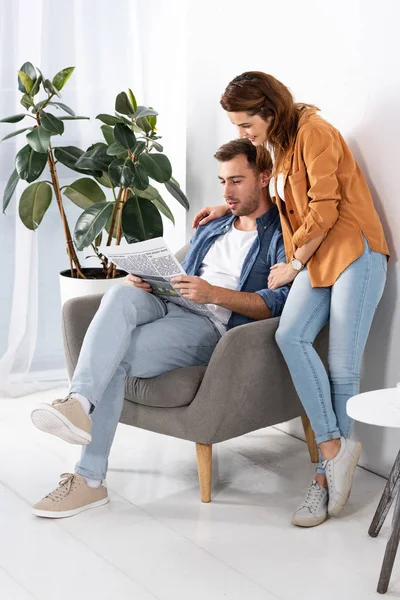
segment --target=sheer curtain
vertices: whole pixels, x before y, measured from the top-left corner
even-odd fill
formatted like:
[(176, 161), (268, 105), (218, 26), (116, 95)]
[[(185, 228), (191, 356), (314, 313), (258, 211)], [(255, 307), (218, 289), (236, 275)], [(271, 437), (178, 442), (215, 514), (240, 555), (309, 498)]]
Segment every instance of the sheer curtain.
[[(29, 61), (40, 68), (48, 78), (66, 66), (76, 66), (75, 72), (62, 93), (64, 102), (75, 109), (77, 113), (91, 117), (91, 121), (66, 122), (66, 132), (57, 145), (74, 145), (84, 148), (101, 139), (100, 123), (93, 118), (101, 112), (113, 113), (115, 95), (130, 86), (145, 102), (143, 83), (139, 23), (140, 2), (133, 0), (115, 0), (112, 4), (107, 0), (37, 0), (34, 4), (28, 0), (0, 0), (1, 11), (0, 32), (0, 113), (2, 117), (21, 112), (20, 95), (17, 91), (17, 71), (24, 62)], [(22, 225), (18, 216), (17, 200), (26, 184), (19, 185), (5, 215), (0, 215), (0, 254), (1, 258), (0, 323), (0, 394), (15, 396), (55, 386), (66, 379), (62, 347), (58, 272), (68, 267), (59, 215), (54, 199), (38, 230), (32, 233)], [(5, 185), (12, 171), (15, 154), (26, 142), (22, 134), (0, 144), (0, 192), (2, 198)], [(77, 178), (77, 174), (65, 168), (59, 170), (62, 185)], [(74, 207), (66, 204), (67, 214), (72, 228), (78, 214)], [(0, 137), (21, 126), (0, 124)]]

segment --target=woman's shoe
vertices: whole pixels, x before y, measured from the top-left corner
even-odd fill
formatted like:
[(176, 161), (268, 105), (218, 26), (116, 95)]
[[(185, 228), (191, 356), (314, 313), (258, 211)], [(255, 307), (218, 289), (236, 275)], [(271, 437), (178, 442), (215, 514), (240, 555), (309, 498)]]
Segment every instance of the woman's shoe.
[(325, 521), (328, 515), (328, 490), (313, 480), (311, 485), (306, 494), (304, 501), (297, 508), (293, 516), (292, 523), (295, 525), (302, 527), (313, 527), (318, 525)]
[(328, 512), (330, 516), (337, 516), (344, 507), (347, 502), (350, 495), (354, 473), (362, 451), (362, 447), (360, 443), (348, 438), (340, 437), (341, 446), (338, 454), (332, 459), (323, 461), (322, 466), (324, 468), (327, 480), (329, 497)]

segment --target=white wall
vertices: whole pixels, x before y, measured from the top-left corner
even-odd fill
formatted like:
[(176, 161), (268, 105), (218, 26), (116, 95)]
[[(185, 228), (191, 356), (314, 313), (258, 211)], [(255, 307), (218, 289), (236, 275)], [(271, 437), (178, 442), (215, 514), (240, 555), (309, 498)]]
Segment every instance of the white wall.
[[(382, 219), (392, 254), (386, 291), (376, 315), (365, 356), (362, 384), (363, 391), (393, 386), (400, 378), (400, 305), (398, 295), (400, 273), (397, 257), (400, 252), (400, 210), (398, 177), (400, 150), (400, 55), (398, 37), (399, 8), (396, 0), (383, 0), (378, 4), (371, 0), (339, 0), (329, 2), (288, 0), (283, 4), (267, 0), (255, 0), (245, 5), (237, 0), (205, 1), (188, 5), (187, 26), (187, 191), (191, 201), (191, 216), (204, 204), (220, 202), (220, 190), (216, 178), (216, 163), (212, 157), (218, 145), (237, 135), (218, 103), (227, 82), (245, 70), (261, 70), (272, 74), (289, 86), (297, 99), (318, 105), (322, 110), (322, 115), (333, 123), (343, 134), (353, 151), (370, 185), (377, 209)], [(358, 425), (357, 432), (364, 444), (363, 465), (381, 474), (387, 474), (399, 448), (397, 431)], [(301, 436), (299, 425), (296, 421), (284, 426), (286, 430)], [(191, 235), (188, 218), (187, 235)]]

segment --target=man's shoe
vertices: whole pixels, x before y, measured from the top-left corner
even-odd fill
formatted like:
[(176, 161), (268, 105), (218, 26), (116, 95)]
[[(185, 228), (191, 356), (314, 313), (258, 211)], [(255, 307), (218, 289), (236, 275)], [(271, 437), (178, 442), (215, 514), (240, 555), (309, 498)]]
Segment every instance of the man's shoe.
[(109, 503), (107, 489), (103, 484), (98, 487), (89, 487), (86, 482), (85, 478), (78, 474), (65, 473), (61, 475), (61, 480), (57, 488), (32, 507), (32, 513), (38, 517), (57, 518), (70, 517), (88, 509), (97, 507)]
[(325, 521), (328, 515), (328, 490), (313, 480), (311, 485), (306, 494), (304, 501), (297, 508), (293, 516), (292, 523), (295, 525), (302, 527), (313, 527), (318, 525)]
[(32, 421), (36, 427), (45, 432), (55, 435), (72, 444), (86, 445), (91, 442), (91, 434), (92, 424), (91, 420), (82, 407), (81, 403), (75, 398), (70, 395), (63, 399), (57, 399), (50, 405), (46, 404), (42, 404), (32, 411), (31, 415)]
[(332, 459), (323, 461), (322, 465), (325, 470), (328, 486), (329, 499), (328, 508), (329, 515), (333, 516), (337, 516), (344, 507), (350, 495), (354, 473), (363, 448), (360, 443), (348, 438), (340, 437), (341, 445), (338, 455)]

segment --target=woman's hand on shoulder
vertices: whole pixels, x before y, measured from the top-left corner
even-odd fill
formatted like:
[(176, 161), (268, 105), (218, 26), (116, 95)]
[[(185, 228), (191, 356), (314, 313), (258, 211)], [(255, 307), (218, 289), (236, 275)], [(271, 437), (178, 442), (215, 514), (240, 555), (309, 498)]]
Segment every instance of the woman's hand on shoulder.
[(197, 229), (198, 226), (204, 225), (210, 221), (224, 216), (230, 212), (229, 207), (225, 204), (221, 205), (215, 206), (207, 206), (200, 210), (194, 217), (192, 225), (193, 229)]

